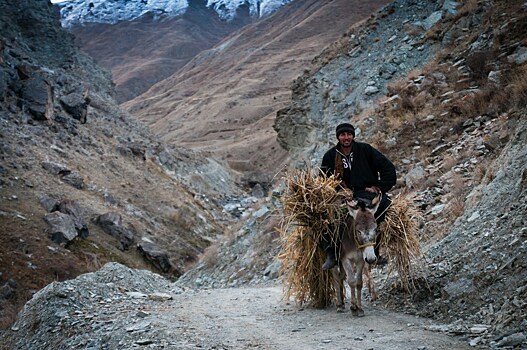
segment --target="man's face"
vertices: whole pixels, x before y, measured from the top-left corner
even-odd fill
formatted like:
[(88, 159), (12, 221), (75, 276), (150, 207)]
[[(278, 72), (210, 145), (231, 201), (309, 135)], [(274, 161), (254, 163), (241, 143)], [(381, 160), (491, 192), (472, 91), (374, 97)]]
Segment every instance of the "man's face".
[(349, 147), (351, 144), (354, 138), (353, 134), (348, 132), (342, 132), (338, 137), (339, 143), (344, 147)]

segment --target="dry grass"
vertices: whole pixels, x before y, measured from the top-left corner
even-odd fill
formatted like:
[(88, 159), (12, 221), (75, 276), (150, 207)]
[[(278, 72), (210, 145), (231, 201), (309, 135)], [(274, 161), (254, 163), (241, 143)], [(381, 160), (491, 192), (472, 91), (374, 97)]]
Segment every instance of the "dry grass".
[(218, 257), (221, 243), (223, 241), (218, 241), (207, 247), (200, 258), (200, 260), (204, 263), (206, 267), (210, 268), (216, 265), (218, 261)]
[(423, 266), (422, 254), (418, 238), (419, 222), (421, 218), (421, 214), (414, 205), (409, 195), (398, 195), (393, 201), (386, 214), (386, 218), (379, 228), (382, 234), (381, 248), (383, 247), (389, 260), (392, 262), (390, 271), (397, 270), (399, 278), (402, 288), (408, 292), (416, 288), (414, 281), (416, 276), (422, 276)]
[(338, 203), (337, 205), (339, 195), (335, 189), (340, 182), (333, 177), (325, 177), (308, 167), (306, 171), (297, 170), (285, 176), (288, 192), (282, 199), (284, 207), (284, 214), (279, 228), (282, 239), (282, 250), (278, 258), (282, 261), (282, 273), (286, 282), (285, 297), (288, 301), (291, 297), (299, 304), (309, 303), (312, 307), (327, 307), (332, 301), (335, 294), (331, 273), (321, 269), (325, 257), (322, 251), (317, 247), (323, 233), (330, 231), (330, 223), (339, 222), (343, 214)]

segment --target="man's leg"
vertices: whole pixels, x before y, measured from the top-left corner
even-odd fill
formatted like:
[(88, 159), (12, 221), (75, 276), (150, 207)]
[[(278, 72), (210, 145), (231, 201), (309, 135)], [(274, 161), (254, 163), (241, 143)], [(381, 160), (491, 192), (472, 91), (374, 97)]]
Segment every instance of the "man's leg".
[(322, 266), (322, 269), (328, 270), (334, 267), (337, 263), (337, 253), (338, 245), (334, 238), (333, 238), (331, 233), (327, 232), (322, 237), (320, 244), (326, 255), (326, 260)]

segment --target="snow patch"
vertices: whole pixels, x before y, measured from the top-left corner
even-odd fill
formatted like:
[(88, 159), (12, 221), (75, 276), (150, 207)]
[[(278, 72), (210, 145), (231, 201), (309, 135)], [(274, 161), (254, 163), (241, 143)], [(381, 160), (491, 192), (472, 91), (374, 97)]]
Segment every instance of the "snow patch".
[[(189, 5), (187, 0), (115, 0), (111, 1), (103, 0), (71, 0), (58, 4), (61, 8), (61, 20), (62, 26), (68, 28), (74, 25), (89, 23), (102, 23), (113, 24), (122, 21), (130, 21), (142, 16), (147, 13), (153, 13), (156, 19), (162, 16), (167, 16), (172, 17), (184, 14)], [(250, 15), (256, 17), (264, 17), (269, 15), (292, 0), (208, 0), (206, 6), (215, 10), (222, 19), (229, 21), (234, 19), (239, 8), (243, 6), (248, 6)]]

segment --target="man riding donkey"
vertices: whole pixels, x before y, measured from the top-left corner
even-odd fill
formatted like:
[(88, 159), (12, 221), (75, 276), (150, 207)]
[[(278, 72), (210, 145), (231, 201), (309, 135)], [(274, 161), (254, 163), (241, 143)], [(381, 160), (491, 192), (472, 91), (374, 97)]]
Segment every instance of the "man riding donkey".
[[(350, 123), (341, 123), (336, 128), (336, 136), (339, 143), (326, 152), (323, 158), (321, 168), (324, 173), (329, 176), (334, 174), (338, 179), (342, 180), (338, 190), (349, 189), (353, 191), (353, 197), (369, 206), (380, 190), (382, 195), (380, 203), (374, 217), (378, 225), (384, 220), (386, 211), (391, 202), (386, 193), (396, 184), (396, 171), (393, 163), (380, 152), (369, 144), (355, 141), (355, 128)], [(322, 237), (321, 246), (327, 257), (322, 269), (328, 270), (334, 267), (338, 260), (339, 243), (338, 239), (332, 238), (331, 232), (327, 232)], [(375, 246), (376, 263), (380, 265), (384, 264), (388, 261), (379, 257), (379, 249), (381, 238), (378, 234)]]

